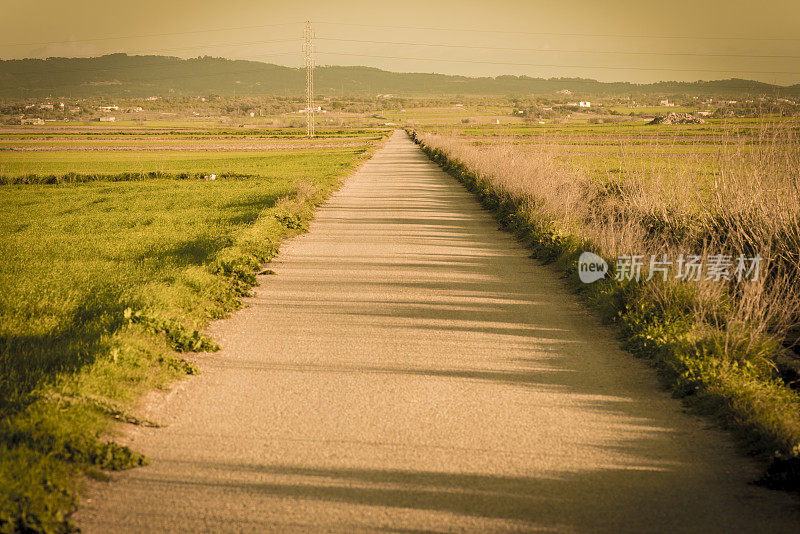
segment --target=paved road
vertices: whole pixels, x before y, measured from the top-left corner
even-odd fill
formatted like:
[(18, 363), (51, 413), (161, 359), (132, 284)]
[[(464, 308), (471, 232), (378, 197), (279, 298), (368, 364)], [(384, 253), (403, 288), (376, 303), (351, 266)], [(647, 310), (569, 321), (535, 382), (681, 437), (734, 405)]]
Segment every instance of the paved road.
[(736, 453), (728, 437), (682, 411), (680, 403), (660, 389), (652, 372), (619, 348), (612, 335), (579, 305), (549, 268), (538, 266), (455, 181), (429, 162), (404, 134), (396, 133), (386, 147), (365, 164), (319, 213), (310, 233), (288, 242), (247, 308), (209, 328), (224, 350), (200, 360), (203, 375), (183, 382), (170, 395), (151, 397), (147, 416), (169, 425), (161, 429), (136, 429), (127, 439), (151, 458), (151, 466), (115, 475), (112, 483), (93, 483), (77, 520), (85, 532), (226, 531), (360, 531), (757, 532), (799, 532), (796, 497), (747, 485), (759, 468)]

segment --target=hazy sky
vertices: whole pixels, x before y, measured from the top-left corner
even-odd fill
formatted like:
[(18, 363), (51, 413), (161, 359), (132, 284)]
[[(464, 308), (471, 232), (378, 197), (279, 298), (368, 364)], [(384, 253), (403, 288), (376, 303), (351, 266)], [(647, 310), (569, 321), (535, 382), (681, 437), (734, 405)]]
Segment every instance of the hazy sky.
[(782, 84), (800, 83), (800, 1), (796, 0), (546, 0), (374, 1), (168, 0), (106, 1), (89, 0), (0, 0), (0, 59), (58, 56), (91, 56), (114, 52), (192, 57), (206, 55), (258, 60), (292, 66), (301, 65), (302, 21), (311, 20), (316, 34), (315, 47), (317, 65), (368, 65), (395, 71), (435, 72), (478, 76), (510, 74), (550, 77), (589, 77), (605, 81), (695, 80), (740, 77)]

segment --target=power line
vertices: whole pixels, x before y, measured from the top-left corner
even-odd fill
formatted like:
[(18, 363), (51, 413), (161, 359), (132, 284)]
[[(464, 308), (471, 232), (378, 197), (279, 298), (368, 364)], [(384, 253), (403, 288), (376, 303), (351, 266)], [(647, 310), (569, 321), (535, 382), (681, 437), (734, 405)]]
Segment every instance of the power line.
[(555, 36), (584, 37), (627, 38), (707, 40), (734, 40), (757, 41), (800, 41), (800, 37), (759, 37), (723, 36), (654, 35), (616, 34), (582, 33), (540, 32), (467, 28), (427, 27), (382, 25), (321, 21), (316, 24), (331, 25), (336, 25), (377, 28), (412, 30), (481, 33), (515, 34), (524, 35)]
[(225, 31), (233, 31), (251, 29), (259, 29), (271, 27), (286, 26), (303, 24), (300, 22), (287, 22), (285, 23), (276, 23), (272, 24), (208, 29), (183, 31), (181, 32), (172, 32), (145, 34), (122, 36), (113, 36), (84, 39), (70, 39), (54, 41), (19, 43), (0, 43), (3, 46), (38, 46), (50, 44), (76, 43), (101, 41), (110, 40), (120, 40), (137, 38), (171, 36), (203, 33)]
[[(130, 65), (124, 65), (104, 67), (81, 68), (83, 67), (59, 69), (49, 69), (40, 73), (47, 75), (73, 73), (84, 73), (114, 71), (124, 71), (128, 69), (146, 68), (153, 69), (173, 68), (175, 65), (167, 64), (149, 65), (135, 64)], [(271, 57), (288, 56), (296, 56), (298, 52), (284, 52), (282, 53), (259, 54), (250, 56), (252, 57), (267, 58)], [(27, 70), (29, 71), (10, 71), (10, 75), (31, 74), (38, 74), (39, 72)], [(251, 60), (233, 60), (225, 58), (220, 58), (226, 61), (253, 61)], [(93, 58), (64, 58), (69, 60), (82, 59), (95, 59)], [(146, 56), (130, 56), (133, 57), (148, 57)], [(163, 56), (152, 56), (155, 57), (165, 57)]]
[(588, 65), (560, 64), (551, 64), (511, 62), (434, 58), (427, 58), (400, 56), (379, 55), (338, 52), (319, 52), (320, 54), (331, 55), (393, 59), (465, 63), (516, 66), (546, 67), (621, 70), (659, 71), (682, 72), (698, 72), (732, 74), (738, 73), (759, 74), (789, 74), (798, 75), (800, 72), (794, 71), (763, 71), (734, 69), (728, 70), (700, 69), (683, 69), (652, 67), (636, 67), (626, 66), (622, 67), (610, 66)]
[[(260, 72), (259, 68), (250, 68), (248, 69), (232, 69), (214, 73), (201, 74), (172, 75), (168, 76), (152, 77), (148, 76), (142, 79), (147, 82), (154, 81), (165, 81), (177, 79), (194, 78), (209, 78), (221, 76), (229, 76), (239, 74), (251, 74)], [(59, 87), (75, 87), (76, 83), (65, 83), (61, 84), (48, 84), (48, 88)], [(270, 57), (291, 55), (296, 56), (297, 52), (261, 55), (260, 57)], [(122, 82), (122, 84), (135, 82), (141, 80), (135, 79)], [(297, 69), (297, 67), (287, 67), (285, 68)], [(109, 69), (96, 69), (99, 70), (111, 70)]]
[[(333, 51), (320, 53), (329, 55), (456, 63), (468, 63), (493, 65), (593, 69), (683, 72), (775, 74), (800, 74), (796, 72), (786, 71), (692, 69), (685, 69), (650, 67), (623, 67), (600, 65), (553, 64), (469, 59), (451, 59), (351, 53)], [(320, 38), (326, 41), (332, 41), (403, 46), (412, 46), (515, 51), (620, 54), (731, 57), (774, 58), (800, 58), (800, 56), (779, 55), (666, 53), (639, 51), (628, 52), (620, 51), (544, 49), (508, 47), (488, 47), (472, 45), (448, 44), (337, 38)], [(291, 42), (301, 40), (296, 38), (224, 43), (205, 44), (196, 46), (148, 49), (149, 52), (232, 46), (244, 46), (268, 43)], [(294, 25), (299, 23), (294, 22), (232, 28), (225, 28), (133, 36), (100, 38), (87, 40), (125, 39), (136, 37), (175, 35), (254, 28)], [(50, 70), (42, 73), (48, 75), (69, 72), (111, 71), (145, 67), (154, 68), (168, 68), (174, 65), (125, 65), (109, 67)], [(307, 32), (305, 38), (307, 86), (312, 91), (307, 99), (309, 108), (313, 106), (313, 61), (309, 59), (313, 48)], [(354, 24), (347, 25), (392, 28), (417, 29), (443, 31), (473, 31), (466, 29), (430, 28), (405, 26), (378, 26)], [(236, 71), (201, 75), (178, 75), (161, 78), (147, 78), (154, 80), (162, 79), (166, 80), (190, 77), (218, 76), (235, 73)], [(272, 57), (294, 55), (295, 52), (253, 55), (249, 57)], [(599, 34), (546, 34), (550, 35), (581, 35), (610, 36)], [(498, 34), (500, 30), (478, 30)], [(503, 32), (514, 33), (541, 34), (538, 32)], [(310, 22), (306, 22), (306, 32), (310, 31)], [(257, 69), (238, 72), (257, 72)], [(25, 74), (25, 70), (11, 74)], [(339, 23), (321, 23), (325, 24), (341, 24)]]
[[(184, 50), (194, 50), (218, 47), (228, 47), (249, 46), (270, 43), (293, 42), (301, 42), (301, 38), (265, 40), (227, 43), (207, 43), (202, 45), (198, 45), (179, 47), (157, 48), (149, 48), (137, 50), (129, 50), (117, 52), (109, 52), (98, 58), (110, 55), (121, 54), (132, 56), (141, 56), (152, 55), (156, 52), (168, 52)], [(4, 60), (9, 62), (30, 60), (30, 59), (42, 61), (64, 59), (70, 60), (91, 59), (95, 57), (88, 58), (82, 57), (54, 57), (52, 58), (31, 58), (12, 60)], [(74, 69), (60, 69), (62, 70), (50, 71), (51, 72), (67, 72)], [(127, 67), (108, 67), (109, 69), (122, 68)], [(104, 70), (103, 67), (97, 70)]]
[[(526, 35), (582, 37), (668, 39), (703, 40), (733, 40), (756, 41), (800, 41), (800, 37), (762, 37), (675, 35), (653, 35), (586, 33), (542, 32), (473, 28), (433, 27), (401, 25), (381, 25), (350, 23), (330, 21), (320, 21), (315, 24), (342, 26), (410, 30), (482, 33)], [(121, 40), (138, 38), (171, 36), (226, 31), (234, 31), (275, 27), (302, 25), (302, 21), (279, 23), (205, 29), (120, 36), (111, 36), (82, 39), (69, 39), (49, 41), (16, 43), (10, 42), (0, 43), (3, 46), (38, 46), (52, 44), (93, 42), (111, 40)]]
[(768, 54), (760, 55), (747, 54), (711, 53), (667, 52), (632, 51), (575, 50), (565, 49), (512, 47), (499, 47), (455, 44), (408, 42), (353, 39), (322, 37), (318, 37), (317, 40), (328, 41), (379, 44), (410, 46), (439, 47), (445, 48), (489, 50), (508, 51), (545, 52), (580, 53), (634, 55), (690, 56), (707, 57), (765, 58), (800, 59), (800, 55), (772, 55)]
[(198, 45), (182, 47), (158, 48), (150, 48), (123, 52), (128, 55), (142, 55), (154, 52), (185, 50), (204, 49), (216, 47), (232, 47), (256, 45), (271, 43), (292, 42), (299, 42), (303, 39), (295, 37), (295, 38), (263, 40), (227, 43), (206, 43), (202, 45)]
[[(765, 74), (799, 74), (791, 71), (761, 71), (731, 70), (687, 69), (648, 67), (616, 67), (612, 66), (549, 64), (495, 61), (429, 58), (349, 53), (348, 52), (317, 52), (326, 55), (334, 55), (427, 61), (469, 63), (514, 66), (552, 67), (571, 68), (593, 68), (617, 70), (638, 70), (684, 72), (702, 72), (732, 74), (739, 72)], [(143, 67), (143, 65), (124, 65), (117, 66), (85, 68), (81, 67), (48, 70), (47, 75), (75, 72), (82, 73), (108, 71), (121, 71)], [(236, 43), (216, 43), (209, 46), (244, 46), (268, 43), (287, 42), (296, 42), (302, 40), (297, 38), (287, 39), (252, 41)], [(201, 46), (165, 48), (126, 52), (132, 54), (147, 52), (171, 51), (203, 48), (208, 45)], [(381, 44), (415, 44), (397, 42), (320, 38), (315, 39)], [(296, 52), (261, 54), (249, 56), (263, 58), (292, 55)], [(173, 65), (154, 65), (145, 67), (152, 68), (167, 68)], [(63, 58), (71, 60), (92, 58)], [(445, 45), (450, 48), (458, 45)], [(24, 74), (18, 71), (11, 74)], [(467, 48), (485, 48), (468, 46)], [(421, 47), (429, 44), (420, 43)], [(243, 62), (249, 59), (238, 59)]]

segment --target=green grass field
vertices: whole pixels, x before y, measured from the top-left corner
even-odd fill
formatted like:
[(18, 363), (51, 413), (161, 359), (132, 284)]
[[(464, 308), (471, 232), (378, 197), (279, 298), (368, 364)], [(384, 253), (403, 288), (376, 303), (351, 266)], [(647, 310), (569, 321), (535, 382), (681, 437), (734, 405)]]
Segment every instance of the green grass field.
[(100, 469), (121, 469), (146, 462), (138, 453), (108, 442), (104, 435), (113, 419), (146, 425), (126, 407), (145, 391), (195, 371), (180, 353), (215, 349), (215, 343), (198, 332), (205, 323), (236, 308), (255, 281), (254, 272), (274, 255), (282, 238), (303, 230), (316, 204), (326, 197), (349, 172), (373, 150), (374, 143), (357, 147), (251, 152), (0, 152), (0, 172), (12, 175), (85, 173), (109, 176), (125, 172), (234, 174), (242, 177), (211, 180), (158, 178), (135, 181), (90, 181), (85, 183), (0, 185), (0, 464), (0, 531), (68, 531), (68, 512), (76, 507), (75, 476)]
[(30, 174), (43, 175), (62, 175), (70, 173), (93, 175), (112, 175), (127, 173), (204, 174), (262, 176), (327, 176), (348, 163), (353, 156), (363, 152), (364, 148), (319, 149), (256, 151), (202, 151), (194, 152), (172, 151), (61, 151), (31, 152), (0, 152), (0, 176), (12, 177)]
[(334, 138), (300, 139), (287, 137), (283, 138), (266, 138), (250, 136), (235, 138), (228, 137), (194, 138), (183, 137), (175, 138), (160, 137), (157, 141), (141, 136), (109, 136), (93, 139), (89, 136), (79, 136), (71, 138), (60, 136), (54, 139), (44, 140), (40, 138), (7, 140), (0, 140), (0, 150), (21, 151), (33, 149), (46, 150), (71, 149), (93, 150), (120, 147), (130, 150), (135, 147), (142, 151), (165, 147), (170, 149), (195, 150), (224, 150), (216, 147), (228, 147), (233, 150), (243, 146), (253, 145), (265, 150), (294, 149), (299, 146), (306, 148), (341, 146), (373, 142), (377, 137)]
[[(256, 125), (248, 125), (240, 127), (233, 125), (219, 125), (203, 127), (202, 123), (188, 122), (178, 124), (170, 122), (149, 121), (147, 122), (130, 124), (110, 123), (106, 124), (94, 123), (55, 123), (43, 126), (0, 126), (0, 140), (17, 139), (98, 138), (108, 139), (137, 137), (156, 138), (200, 138), (213, 139), (246, 137), (272, 139), (306, 139), (306, 127), (282, 128), (263, 127)], [(364, 127), (358, 126), (345, 128), (320, 126), (316, 132), (318, 140), (346, 137), (354, 137), (375, 138), (385, 135), (392, 129), (384, 127)]]

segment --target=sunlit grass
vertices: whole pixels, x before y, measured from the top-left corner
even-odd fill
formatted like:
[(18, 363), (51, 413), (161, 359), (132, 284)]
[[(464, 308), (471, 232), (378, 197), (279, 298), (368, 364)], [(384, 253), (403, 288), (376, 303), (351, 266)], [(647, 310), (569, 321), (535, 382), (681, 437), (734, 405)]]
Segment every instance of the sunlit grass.
[(59, 151), (33, 152), (0, 152), (0, 176), (43, 175), (63, 175), (68, 173), (110, 175), (125, 173), (142, 173), (157, 172), (171, 174), (187, 173), (198, 174), (235, 174), (257, 176), (297, 176), (303, 174), (310, 176), (329, 176), (347, 164), (351, 158), (364, 151), (363, 147), (347, 148), (259, 151), (221, 151), (207, 152), (175, 151)]
[(234, 309), (255, 281), (254, 269), (274, 255), (282, 238), (302, 230), (314, 208), (371, 149), (343, 148), (272, 153), (145, 153), (63, 153), (13, 159), (16, 172), (61, 174), (68, 172), (106, 173), (154, 170), (171, 173), (227, 172), (251, 176), (211, 180), (155, 178), (138, 181), (95, 181), (54, 185), (0, 185), (0, 531), (35, 530), (64, 531), (68, 523), (64, 514), (76, 505), (72, 478), (92, 466), (108, 469), (127, 468), (145, 461), (139, 454), (104, 440), (103, 433), (112, 416), (136, 421), (135, 415), (128, 415), (126, 405), (148, 388), (161, 387), (195, 369), (174, 351), (213, 350), (215, 343), (197, 332), (205, 323)]

